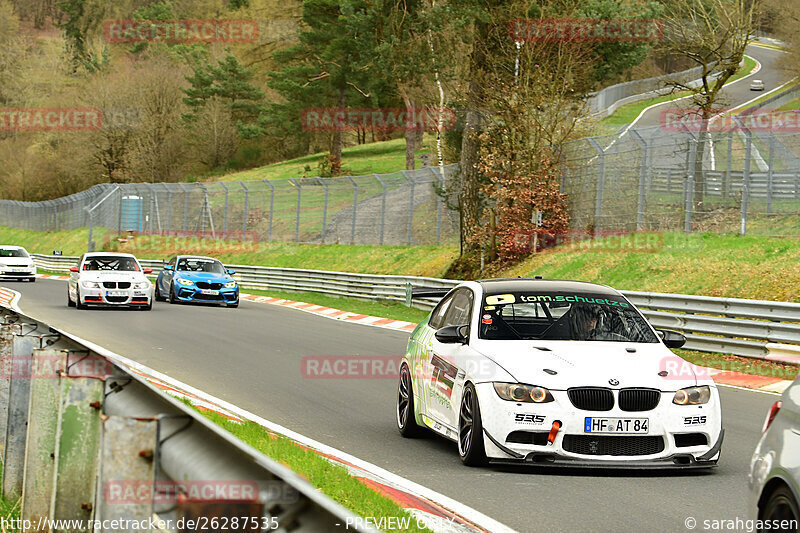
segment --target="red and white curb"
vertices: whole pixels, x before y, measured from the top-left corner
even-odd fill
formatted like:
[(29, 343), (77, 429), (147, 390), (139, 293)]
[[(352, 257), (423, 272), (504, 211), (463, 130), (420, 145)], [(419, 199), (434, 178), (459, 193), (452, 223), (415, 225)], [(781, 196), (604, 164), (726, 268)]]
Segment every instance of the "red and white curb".
[(241, 293), (239, 298), (258, 303), (264, 303), (297, 309), (303, 311), (327, 318), (395, 330), (411, 332), (416, 326), (416, 324), (409, 322), (349, 312), (333, 308), (303, 302), (249, 294)]

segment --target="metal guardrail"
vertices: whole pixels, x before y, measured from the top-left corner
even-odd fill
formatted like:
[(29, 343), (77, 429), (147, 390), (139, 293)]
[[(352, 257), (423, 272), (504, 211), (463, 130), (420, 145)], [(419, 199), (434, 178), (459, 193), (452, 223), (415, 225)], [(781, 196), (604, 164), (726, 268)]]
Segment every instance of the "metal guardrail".
[[(756, 358), (764, 358), (768, 355), (767, 343), (780, 343), (800, 346), (800, 304), (795, 303), (631, 291), (622, 291), (642, 312), (655, 327), (679, 330), (687, 336), (686, 349), (727, 353)], [(269, 290), (312, 292), (371, 300), (386, 300), (410, 303), (416, 308), (430, 310), (437, 304), (439, 298), (420, 298), (409, 301), (407, 289), (413, 287), (454, 288), (460, 281), (425, 277), (362, 274), (328, 271), (237, 265), (225, 265), (235, 271), (241, 287)], [(73, 257), (32, 254), (38, 267), (57, 272), (66, 271), (77, 262), (77, 258)], [(163, 267), (164, 261), (141, 260), (143, 266), (158, 269)]]
[[(184, 522), (189, 519), (224, 521), (238, 516), (243, 530), (274, 530), (300, 532), (339, 531), (343, 522), (366, 532), (352, 513), (317, 490), (302, 477), (231, 435), (190, 407), (163, 392), (125, 364), (124, 359), (14, 310), (3, 307), (0, 311), (0, 353), (4, 364), (0, 379), (0, 443), (3, 454), (2, 493), (12, 501), (22, 496), (21, 518), (43, 526), (39, 520), (82, 520), (83, 527), (44, 525), (41, 530), (89, 531), (151, 529), (143, 526), (132, 527), (100, 521), (129, 520), (145, 525), (156, 515), (171, 530), (195, 530)], [(242, 516), (254, 517), (259, 527), (242, 527)]]

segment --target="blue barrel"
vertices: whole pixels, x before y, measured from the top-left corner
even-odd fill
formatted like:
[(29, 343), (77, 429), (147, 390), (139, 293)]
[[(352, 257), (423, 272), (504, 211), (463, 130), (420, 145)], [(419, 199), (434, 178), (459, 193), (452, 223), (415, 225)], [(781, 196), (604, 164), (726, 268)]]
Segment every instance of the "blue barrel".
[(143, 201), (141, 196), (122, 196), (121, 203), (120, 226), (121, 231), (128, 231), (141, 232), (143, 229)]

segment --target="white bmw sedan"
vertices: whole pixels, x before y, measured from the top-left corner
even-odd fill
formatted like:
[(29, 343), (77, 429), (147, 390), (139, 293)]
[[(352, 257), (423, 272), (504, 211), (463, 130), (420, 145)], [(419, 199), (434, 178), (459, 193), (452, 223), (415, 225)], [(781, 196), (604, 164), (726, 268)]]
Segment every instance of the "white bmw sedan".
[(96, 252), (82, 255), (77, 266), (72, 267), (68, 287), (68, 306), (83, 309), (90, 305), (135, 307), (148, 310), (152, 309), (153, 297), (153, 285), (145, 275), (153, 271), (148, 268), (143, 269), (138, 261), (133, 255), (124, 253)]
[(481, 465), (488, 461), (551, 465), (653, 468), (713, 467), (719, 459), (723, 436), (719, 395), (715, 383), (669, 349), (682, 346), (686, 337), (673, 331), (656, 331), (624, 296), (610, 287), (582, 282), (533, 279), (466, 281), (447, 293), (425, 321), (415, 328), (401, 363), (395, 420), (402, 436), (410, 437), (425, 427), (456, 442), (461, 460), (468, 465)]
[(37, 269), (32, 259), (25, 248), (18, 246), (4, 245), (0, 245), (0, 277), (14, 279), (27, 280), (33, 282), (36, 280)]

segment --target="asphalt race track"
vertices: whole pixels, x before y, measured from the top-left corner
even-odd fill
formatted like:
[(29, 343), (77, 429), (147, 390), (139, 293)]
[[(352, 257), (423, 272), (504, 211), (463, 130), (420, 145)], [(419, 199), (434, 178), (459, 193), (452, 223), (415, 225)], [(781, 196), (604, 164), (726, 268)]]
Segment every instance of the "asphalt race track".
[(591, 471), (496, 467), (477, 469), (461, 466), (455, 444), (432, 435), (418, 440), (401, 439), (394, 425), (395, 381), (388, 379), (307, 379), (300, 374), (302, 356), (399, 355), (404, 350), (408, 334), (328, 319), (291, 309), (243, 301), (238, 309), (156, 303), (152, 312), (119, 310), (78, 310), (66, 306), (66, 282), (41, 279), (37, 283), (9, 282), (3, 285), (23, 293), (20, 306), (27, 314), (73, 333), (291, 429), (380, 466), (473, 507), (520, 531), (685, 531), (686, 517), (696, 518), (700, 531), (704, 520), (746, 518), (747, 475), (750, 457), (759, 437), (765, 414), (777, 395), (727, 388), (721, 391), (726, 436), (720, 466), (709, 472), (659, 472)]
[[(774, 89), (790, 80), (792, 76), (778, 67), (778, 59), (785, 54), (777, 50), (752, 45), (747, 48), (746, 54), (752, 57), (761, 63), (761, 70), (750, 77), (726, 86), (721, 92), (717, 105), (724, 109), (729, 109), (761, 96), (761, 95)], [(666, 104), (654, 108), (646, 112), (636, 124), (636, 127), (643, 128), (649, 126), (656, 126), (660, 124), (661, 115), (664, 110), (685, 107), (688, 99), (670, 104)], [(755, 79), (764, 80), (765, 88), (764, 92), (749, 90), (750, 82)]]

